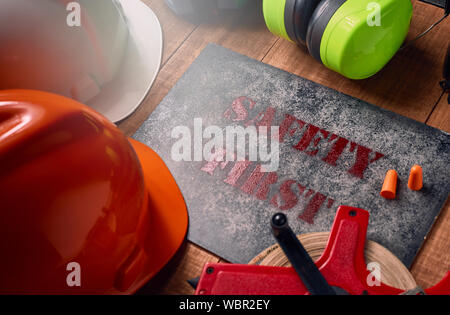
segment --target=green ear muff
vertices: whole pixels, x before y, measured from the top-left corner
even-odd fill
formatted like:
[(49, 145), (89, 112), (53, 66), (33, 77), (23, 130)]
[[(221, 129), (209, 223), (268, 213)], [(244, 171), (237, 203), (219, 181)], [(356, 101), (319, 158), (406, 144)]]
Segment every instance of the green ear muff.
[(408, 32), (412, 15), (412, 5), (410, 0), (322, 0), (319, 4), (319, 0), (263, 0), (263, 8), (266, 24), (271, 32), (296, 43), (302, 44), (306, 42), (308, 49), (313, 56), (327, 67), (351, 79), (363, 79), (371, 76), (383, 68), (400, 48)]
[(286, 4), (286, 0), (263, 0), (263, 13), (266, 25), (271, 32), (276, 35), (286, 39), (292, 42), (292, 40), (287, 33), (285, 26), (284, 17), (285, 8)]
[[(351, 79), (362, 79), (370, 77), (382, 69), (391, 59), (402, 45), (408, 32), (412, 15), (412, 5), (410, 0), (346, 0), (336, 11), (329, 21), (323, 32), (320, 43), (320, 58), (324, 65)], [(316, 54), (317, 44), (312, 44), (311, 50)], [(312, 36), (317, 25), (310, 30)]]

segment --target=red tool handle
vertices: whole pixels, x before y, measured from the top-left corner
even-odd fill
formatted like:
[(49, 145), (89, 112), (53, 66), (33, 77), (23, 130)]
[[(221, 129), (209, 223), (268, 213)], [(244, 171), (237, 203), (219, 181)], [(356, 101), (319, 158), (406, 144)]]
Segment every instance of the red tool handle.
[(428, 295), (450, 295), (450, 271), (448, 271), (442, 280), (438, 283), (432, 287), (425, 289), (425, 293)]
[[(373, 285), (367, 280), (372, 278), (366, 266), (364, 252), (369, 215), (367, 211), (360, 209), (341, 205), (338, 210), (335, 218), (327, 245), (323, 254), (315, 264), (330, 285), (342, 289), (350, 294), (373, 294), (396, 295), (405, 291), (378, 282)], [(308, 294), (307, 290), (293, 268), (226, 264), (207, 264), (204, 269), (195, 294), (214, 295), (275, 295)], [(425, 291), (427, 294), (444, 293), (449, 293), (450, 281), (450, 272), (441, 283)]]

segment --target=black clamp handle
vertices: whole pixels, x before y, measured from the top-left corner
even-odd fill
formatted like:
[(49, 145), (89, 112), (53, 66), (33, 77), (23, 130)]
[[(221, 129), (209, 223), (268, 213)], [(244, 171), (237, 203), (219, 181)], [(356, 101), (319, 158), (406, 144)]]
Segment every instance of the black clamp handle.
[(290, 227), (289, 228), (287, 217), (282, 213), (276, 213), (271, 220), (272, 233), (281, 247), (302, 281), (308, 291), (313, 295), (336, 295), (335, 290), (330, 286), (317, 267)]

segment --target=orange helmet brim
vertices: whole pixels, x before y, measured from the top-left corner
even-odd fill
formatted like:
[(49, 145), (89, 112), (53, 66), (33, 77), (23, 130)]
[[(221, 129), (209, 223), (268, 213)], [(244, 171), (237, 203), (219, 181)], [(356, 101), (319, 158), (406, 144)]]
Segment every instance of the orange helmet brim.
[(146, 227), (144, 234), (148, 236), (144, 242), (144, 249), (147, 254), (148, 258), (145, 262), (142, 273), (142, 278), (135, 282), (128, 292), (132, 293), (136, 291), (152, 278), (165, 266), (178, 250), (186, 237), (188, 225), (188, 216), (186, 204), (179, 188), (168, 168), (160, 157), (149, 147), (133, 139), (128, 138), (137, 155), (141, 164), (145, 183), (149, 196), (149, 216)]

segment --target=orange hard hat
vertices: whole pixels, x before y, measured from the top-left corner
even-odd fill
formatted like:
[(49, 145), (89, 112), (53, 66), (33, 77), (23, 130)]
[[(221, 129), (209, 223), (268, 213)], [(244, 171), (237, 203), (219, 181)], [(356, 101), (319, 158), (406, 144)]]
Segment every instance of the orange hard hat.
[(165, 265), (179, 248), (186, 235), (188, 220), (185, 202), (175, 181), (166, 166), (156, 153), (146, 146), (125, 136), (115, 125), (89, 107), (68, 98), (44, 92), (21, 90), (6, 90), (0, 93), (0, 293), (13, 294), (75, 294), (132, 293), (139, 289)]

